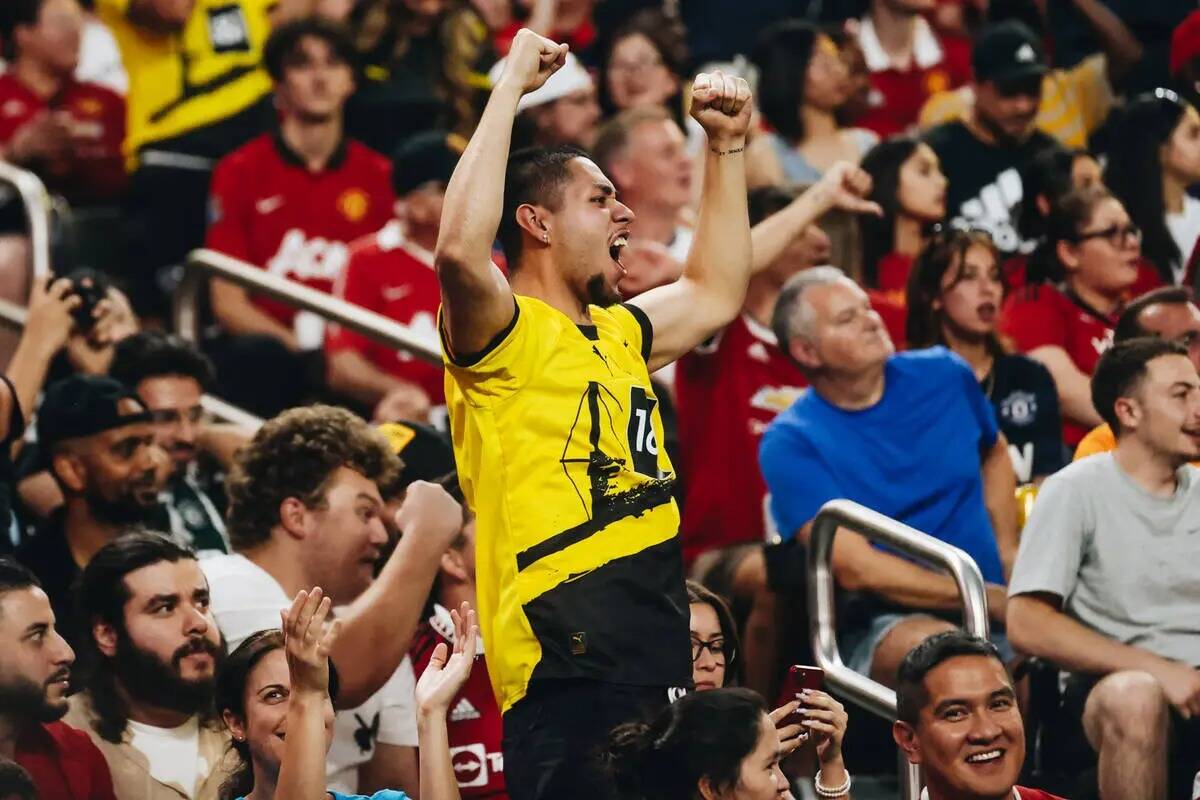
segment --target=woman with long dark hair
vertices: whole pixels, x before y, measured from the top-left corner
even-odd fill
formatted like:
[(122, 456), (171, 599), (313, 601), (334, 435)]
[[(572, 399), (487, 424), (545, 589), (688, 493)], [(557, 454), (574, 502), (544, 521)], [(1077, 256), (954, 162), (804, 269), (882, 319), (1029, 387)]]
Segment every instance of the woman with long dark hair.
[(1053, 379), (1044, 366), (1026, 356), (1010, 353), (995, 332), (1004, 291), (998, 251), (988, 234), (947, 228), (935, 234), (916, 261), (907, 289), (907, 339), (910, 349), (942, 345), (958, 354), (970, 365), (995, 411), (999, 425), (1007, 440), (1019, 483), (1037, 481), (1065, 465), (1058, 401)]
[(1004, 303), (999, 329), (1015, 343), (1017, 349), (1045, 366), (1054, 379), (1063, 421), (1063, 438), (1072, 448), (1101, 421), (1091, 402), (1090, 377), (1101, 355), (1111, 344), (1114, 326), (1128, 292), (1138, 279), (1141, 233), (1119, 200), (1100, 186), (1068, 193), (1050, 212), (1046, 220), (1047, 234), (1029, 261), (1028, 285), (1012, 293)]
[(1156, 267), (1165, 283), (1181, 284), (1189, 259), (1200, 236), (1200, 201), (1187, 194), (1187, 187), (1200, 181), (1200, 117), (1195, 108), (1171, 91), (1161, 89), (1138, 97), (1117, 113), (1108, 131), (1105, 181), (1112, 191), (1124, 204), (1131, 218), (1143, 231), (1142, 249), (1144, 254)]
[[(217, 705), (232, 737), (231, 745), (241, 762), (222, 789), (222, 799), (231, 800), (356, 800), (346, 795), (326, 790), (326, 755), (332, 739), (336, 687), (327, 658), (341, 627), (337, 620), (326, 626), (331, 603), (318, 587), (309, 592), (300, 591), (289, 609), (281, 612), (282, 630), (266, 630), (250, 636), (228, 657), (217, 683)], [(446, 725), (448, 706), (469, 674), (475, 652), (477, 630), (473, 613), (465, 602), (459, 610), (451, 611), (456, 633), (453, 654), (444, 643), (438, 645), (416, 686), (421, 792), (425, 800), (459, 800), (460, 796), (449, 752)], [(405, 793), (386, 789), (373, 795), (371, 800), (407, 800)]]
[[(779, 766), (783, 753), (775, 723), (768, 714), (760, 696), (747, 689), (731, 688), (691, 693), (660, 711), (652, 721), (621, 725), (611, 733), (606, 759), (619, 796), (626, 800), (687, 800), (726, 797), (742, 800), (780, 800), (791, 796), (787, 780)], [(846, 720), (845, 710), (813, 707), (806, 708), (802, 725), (815, 739), (820, 769), (816, 779), (824, 797), (849, 797), (850, 779), (840, 755)]]
[(941, 171), (938, 157), (928, 145), (908, 137), (894, 137), (873, 147), (862, 159), (861, 166), (872, 178), (871, 199), (883, 209), (882, 216), (860, 215), (859, 222), (862, 234), (863, 262), (863, 282), (866, 287), (884, 292), (891, 300), (903, 303), (906, 284), (914, 261), (926, 242), (930, 228), (945, 217), (947, 180)]
[(848, 71), (832, 38), (808, 23), (793, 20), (772, 25), (763, 32), (751, 56), (759, 74), (758, 89), (759, 108), (770, 130), (751, 141), (747, 154), (747, 178), (750, 188), (771, 184), (814, 183), (837, 161), (857, 162), (879, 137), (861, 128), (841, 128), (835, 113), (849, 98), (851, 87)]

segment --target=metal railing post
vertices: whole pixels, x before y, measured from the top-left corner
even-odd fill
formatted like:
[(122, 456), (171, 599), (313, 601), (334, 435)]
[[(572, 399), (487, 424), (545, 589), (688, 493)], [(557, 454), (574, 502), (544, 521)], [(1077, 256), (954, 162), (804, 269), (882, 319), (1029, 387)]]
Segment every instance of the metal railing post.
[[(823, 506), (814, 520), (808, 547), (808, 598), (810, 613), (812, 647), (818, 664), (824, 670), (827, 684), (854, 702), (889, 721), (896, 718), (896, 695), (894, 691), (851, 669), (843, 663), (836, 640), (835, 585), (831, 562), (833, 541), (839, 527), (854, 531), (869, 539), (947, 572), (953, 577), (964, 604), (964, 627), (969, 633), (986, 638), (989, 630), (985, 582), (974, 560), (962, 550), (849, 500), (833, 500)], [(902, 796), (907, 800), (918, 800), (922, 784), (918, 767), (905, 763), (901, 771)]]
[(50, 254), (51, 200), (43, 182), (33, 173), (0, 160), (0, 181), (11, 184), (20, 197), (24, 206), (28, 223), (31, 253), (31, 288), (34, 281), (51, 273)]
[(212, 250), (200, 249), (190, 253), (183, 279), (176, 292), (174, 313), (175, 331), (186, 340), (198, 344), (200, 339), (199, 300), (206, 276), (220, 278), (239, 285), (253, 293), (263, 295), (317, 315), (395, 349), (403, 350), (422, 360), (440, 365), (442, 361), (440, 344), (435, 337), (424, 336), (389, 318), (315, 289), (273, 274), (247, 263)]

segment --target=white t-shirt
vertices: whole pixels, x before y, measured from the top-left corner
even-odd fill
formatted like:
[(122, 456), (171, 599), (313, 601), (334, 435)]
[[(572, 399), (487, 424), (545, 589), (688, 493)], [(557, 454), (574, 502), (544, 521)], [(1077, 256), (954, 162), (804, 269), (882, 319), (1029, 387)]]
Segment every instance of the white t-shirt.
[[(417, 742), (414, 695), (415, 680), (411, 663), (406, 656), (388, 682), (358, 708), (338, 711), (335, 717), (334, 739), (327, 760), (328, 788), (348, 794), (357, 794), (358, 766), (371, 760), (376, 743), (416, 747)], [(212, 611), (231, 651), (256, 631), (279, 628), (279, 610), (291, 605), (281, 585), (267, 572), (239, 553), (202, 559), (199, 563), (209, 582)]]
[(1187, 264), (1191, 256), (1197, 240), (1200, 236), (1200, 200), (1185, 193), (1183, 209), (1180, 214), (1166, 214), (1166, 223), (1170, 233), (1181, 253), (1181, 262), (1175, 266), (1175, 284), (1181, 284), (1184, 278)]
[(76, 80), (100, 84), (123, 96), (128, 92), (128, 78), (117, 43), (109, 28), (96, 18), (89, 15), (84, 24), (80, 49), (80, 57), (75, 73)]
[(161, 783), (172, 785), (182, 790), (188, 798), (194, 797), (197, 783), (210, 772), (210, 765), (200, 757), (198, 717), (194, 716), (177, 728), (162, 728), (129, 720), (130, 744), (147, 758), (152, 777)]

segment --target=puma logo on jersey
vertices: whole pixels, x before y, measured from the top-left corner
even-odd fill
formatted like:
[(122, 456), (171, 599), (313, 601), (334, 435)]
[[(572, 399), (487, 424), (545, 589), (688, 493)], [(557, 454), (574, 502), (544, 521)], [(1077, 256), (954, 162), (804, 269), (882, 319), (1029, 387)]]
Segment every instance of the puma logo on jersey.
[(482, 716), (468, 699), (464, 697), (454, 706), (449, 715), (449, 722), (459, 722), (478, 719)]
[(349, 257), (348, 247), (344, 242), (332, 241), (319, 237), (308, 239), (300, 229), (291, 229), (284, 236), (276, 253), (266, 264), (269, 273), (303, 280), (320, 279), (334, 281), (342, 274)]

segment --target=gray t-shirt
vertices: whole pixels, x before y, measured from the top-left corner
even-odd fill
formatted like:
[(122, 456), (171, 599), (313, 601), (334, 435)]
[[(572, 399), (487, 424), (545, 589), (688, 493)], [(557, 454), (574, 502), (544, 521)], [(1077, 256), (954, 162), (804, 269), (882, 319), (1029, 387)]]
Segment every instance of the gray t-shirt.
[(1165, 657), (1200, 666), (1200, 469), (1185, 465), (1178, 472), (1178, 487), (1172, 498), (1155, 497), (1141, 488), (1118, 466), (1110, 452), (1079, 460), (1045, 480), (1023, 532), (1008, 596), (1044, 592), (1064, 598), (1064, 612), (1088, 627), (1115, 640)]

